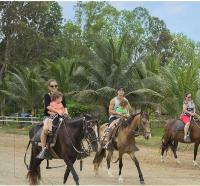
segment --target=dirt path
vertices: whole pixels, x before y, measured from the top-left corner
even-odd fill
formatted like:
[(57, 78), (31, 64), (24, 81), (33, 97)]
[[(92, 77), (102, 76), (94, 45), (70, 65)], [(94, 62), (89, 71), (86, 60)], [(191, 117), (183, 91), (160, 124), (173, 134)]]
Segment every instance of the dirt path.
[[(172, 155), (168, 155), (165, 163), (161, 163), (159, 159), (159, 148), (154, 148), (139, 146), (140, 150), (136, 154), (137, 157), (140, 163), (141, 169), (144, 175), (145, 183), (149, 185), (200, 185), (200, 168), (194, 168), (192, 164), (193, 153), (191, 151), (179, 152), (178, 151), (179, 159), (182, 163), (181, 165), (177, 165), (174, 161)], [(4, 134), (1, 133), (0, 140), (0, 184), (24, 185), (27, 184), (25, 177), (27, 172), (23, 162), (23, 158), (26, 147), (28, 140), (27, 136), (23, 136)], [(114, 177), (111, 178), (107, 176), (106, 168), (106, 164), (105, 160), (100, 168), (98, 176), (94, 176), (92, 161), (94, 156), (94, 153), (89, 157), (83, 160), (83, 171), (80, 172), (79, 167), (79, 161), (75, 162), (75, 167), (78, 173), (80, 180), (80, 184), (87, 185), (118, 185), (118, 164), (111, 164)], [(45, 170), (46, 163), (45, 160), (42, 164), (42, 180), (41, 184), (62, 184), (64, 171), (65, 169), (64, 167), (57, 169)], [(124, 164), (123, 169), (124, 185), (135, 185), (139, 184), (138, 175), (135, 167), (129, 157), (125, 155), (123, 163)], [(54, 160), (50, 163), (52, 166), (63, 165), (63, 160)], [(74, 184), (73, 178), (70, 174), (67, 184)], [(29, 160), (30, 156), (28, 154), (27, 159)], [(116, 153), (113, 158), (116, 159)]]

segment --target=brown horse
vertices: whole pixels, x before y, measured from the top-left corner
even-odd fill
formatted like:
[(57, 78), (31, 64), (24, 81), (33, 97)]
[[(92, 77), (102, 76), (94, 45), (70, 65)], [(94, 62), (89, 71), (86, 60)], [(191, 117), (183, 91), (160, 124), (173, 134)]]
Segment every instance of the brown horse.
[[(122, 165), (122, 158), (123, 154), (128, 153), (131, 158), (134, 162), (137, 168), (138, 174), (139, 174), (140, 182), (142, 185), (144, 183), (144, 179), (137, 158), (135, 157), (135, 153), (138, 149), (135, 145), (135, 134), (137, 134), (139, 129), (139, 133), (141, 128), (142, 132), (143, 136), (144, 134), (145, 139), (149, 139), (151, 136), (149, 124), (149, 118), (147, 113), (139, 113), (137, 114), (131, 115), (126, 121), (124, 126), (123, 124), (115, 128), (118, 128), (117, 134), (115, 140), (115, 149), (111, 150), (108, 150), (108, 154), (106, 159), (107, 161), (107, 167), (108, 175), (112, 177), (112, 173), (110, 171), (110, 164), (111, 158), (113, 154), (113, 151), (116, 150), (119, 152), (119, 156), (117, 161), (115, 162), (119, 161), (119, 182), (122, 183), (123, 181), (122, 175), (121, 175), (123, 163)], [(97, 175), (98, 171), (99, 166), (103, 159), (106, 155), (106, 149), (102, 148), (97, 152), (93, 161), (94, 167), (96, 173)], [(105, 124), (100, 127), (100, 131), (99, 133), (101, 137), (103, 137), (106, 124)]]
[[(63, 184), (65, 184), (69, 175), (70, 171), (71, 172), (75, 182), (78, 186), (79, 182), (79, 178), (77, 174), (73, 165), (75, 162), (77, 158), (77, 156), (80, 152), (82, 140), (84, 138), (89, 141), (92, 146), (94, 151), (97, 150), (97, 136), (95, 135), (95, 131), (93, 130), (93, 126), (97, 124), (96, 120), (90, 120), (92, 119), (85, 117), (69, 120), (65, 118), (60, 128), (57, 136), (57, 140), (53, 149), (60, 159), (63, 159), (65, 162), (67, 167), (64, 176)], [(32, 145), (30, 165), (28, 167), (28, 172), (27, 176), (28, 180), (31, 185), (35, 185), (38, 184), (41, 178), (40, 167), (40, 165), (43, 160), (39, 159), (36, 158), (41, 149), (38, 145), (33, 143)], [(29, 143), (29, 145), (34, 135), (33, 130), (31, 130), (29, 134), (30, 139)]]
[[(165, 151), (167, 152), (168, 149), (171, 149), (174, 155), (176, 162), (180, 164), (180, 161), (179, 161), (176, 153), (178, 145), (179, 142), (184, 143), (185, 143), (183, 137), (184, 139), (184, 125), (181, 120), (173, 119), (167, 121), (164, 127), (164, 134), (162, 138), (161, 147), (161, 162), (165, 161), (164, 160), (163, 156)], [(200, 141), (200, 121), (193, 118), (191, 121), (190, 131), (191, 143), (194, 143), (194, 157), (193, 162), (194, 166), (197, 166), (196, 158)]]

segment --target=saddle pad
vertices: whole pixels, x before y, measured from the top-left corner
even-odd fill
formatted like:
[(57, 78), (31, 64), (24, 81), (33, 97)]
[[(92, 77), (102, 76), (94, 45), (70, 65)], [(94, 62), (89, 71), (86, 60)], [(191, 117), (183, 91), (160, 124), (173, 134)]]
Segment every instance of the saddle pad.
[(176, 131), (183, 131), (184, 130), (184, 126), (185, 126), (183, 122), (181, 120), (177, 120), (174, 125), (173, 129)]

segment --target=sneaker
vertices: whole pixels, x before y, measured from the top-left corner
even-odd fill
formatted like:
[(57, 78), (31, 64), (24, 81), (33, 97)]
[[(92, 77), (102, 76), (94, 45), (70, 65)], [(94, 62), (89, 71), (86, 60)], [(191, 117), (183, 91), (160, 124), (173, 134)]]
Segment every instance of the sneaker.
[(110, 128), (107, 128), (104, 130), (104, 134), (107, 136), (110, 132)]
[(38, 159), (52, 159), (51, 154), (50, 156), (49, 151), (47, 147), (45, 147), (45, 148), (41, 150), (41, 152), (35, 157)]
[(186, 136), (184, 136), (184, 141), (188, 143), (191, 142), (190, 136), (188, 135)]
[(108, 141), (104, 147), (104, 149), (109, 150), (113, 150), (113, 144), (111, 139), (109, 142)]

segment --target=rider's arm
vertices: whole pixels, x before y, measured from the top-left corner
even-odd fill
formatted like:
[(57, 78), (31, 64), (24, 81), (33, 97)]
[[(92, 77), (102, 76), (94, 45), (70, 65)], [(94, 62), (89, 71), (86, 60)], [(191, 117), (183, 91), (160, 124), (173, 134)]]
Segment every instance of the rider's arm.
[(63, 115), (63, 113), (59, 112), (58, 109), (55, 108), (51, 106), (48, 106), (47, 109), (51, 112), (58, 113), (56, 114)]
[(192, 114), (194, 113), (187, 111), (187, 105), (185, 104), (183, 104), (183, 112), (190, 115), (194, 115)]
[(114, 109), (115, 102), (113, 98), (110, 102), (109, 107), (109, 114), (112, 115), (121, 115), (119, 112), (115, 112)]

